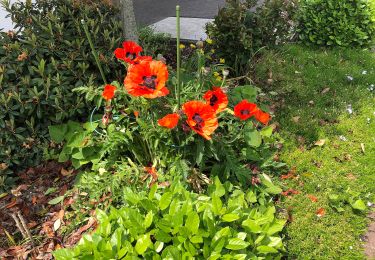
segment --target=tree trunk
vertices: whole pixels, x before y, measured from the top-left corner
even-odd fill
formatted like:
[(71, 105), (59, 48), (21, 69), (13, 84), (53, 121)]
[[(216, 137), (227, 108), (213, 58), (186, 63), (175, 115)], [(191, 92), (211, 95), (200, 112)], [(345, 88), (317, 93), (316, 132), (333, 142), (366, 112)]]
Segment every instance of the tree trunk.
[(120, 16), (122, 23), (123, 33), (123, 37), (127, 40), (138, 42), (138, 32), (135, 17), (134, 9), (133, 0), (114, 0), (113, 2), (120, 10)]

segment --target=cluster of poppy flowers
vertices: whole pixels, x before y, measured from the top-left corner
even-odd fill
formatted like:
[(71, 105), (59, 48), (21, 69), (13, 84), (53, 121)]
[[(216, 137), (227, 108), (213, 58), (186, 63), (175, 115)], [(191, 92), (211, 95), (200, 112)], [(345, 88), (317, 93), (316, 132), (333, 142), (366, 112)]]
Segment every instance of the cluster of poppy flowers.
[[(114, 53), (117, 59), (122, 60), (129, 64), (127, 75), (124, 81), (125, 88), (130, 95), (138, 97), (143, 97), (151, 99), (168, 95), (169, 91), (166, 85), (168, 78), (168, 72), (167, 67), (163, 62), (153, 60), (148, 56), (141, 56), (142, 47), (131, 41), (127, 41), (123, 43), (123, 48), (116, 49)], [(213, 87), (213, 89), (206, 92), (203, 97), (206, 102), (198, 101), (190, 101), (183, 104), (182, 111), (185, 115), (187, 125), (194, 131), (209, 141), (212, 134), (218, 126), (217, 114), (225, 110), (228, 105), (228, 98), (221, 88), (217, 87)], [(256, 104), (243, 100), (234, 107), (234, 114), (241, 120), (247, 120), (253, 116), (258, 121), (266, 125), (270, 119), (270, 115), (259, 109)], [(166, 128), (172, 129), (177, 126), (180, 119), (180, 114), (176, 113), (172, 113), (158, 120), (159, 125)], [(106, 85), (102, 94), (103, 98), (108, 101), (114, 97), (116, 87), (110, 85)]]

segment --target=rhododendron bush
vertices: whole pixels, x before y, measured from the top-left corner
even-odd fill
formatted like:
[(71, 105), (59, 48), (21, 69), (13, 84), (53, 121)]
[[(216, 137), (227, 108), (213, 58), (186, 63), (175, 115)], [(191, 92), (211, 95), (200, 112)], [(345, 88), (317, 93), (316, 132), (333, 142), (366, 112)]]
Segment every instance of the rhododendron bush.
[[(176, 75), (163, 60), (154, 60), (150, 57), (141, 55), (142, 47), (133, 42), (124, 42), (122, 47), (115, 50), (115, 57), (124, 64), (126, 71), (123, 84), (116, 82), (105, 84), (102, 90), (98, 90), (94, 96), (98, 105), (93, 112), (90, 122), (80, 129), (69, 124), (50, 127), (51, 136), (65, 136), (54, 141), (60, 142), (65, 139), (65, 145), (59, 157), (61, 162), (70, 159), (76, 168), (88, 163), (93, 163), (93, 169), (108, 168), (120, 161), (131, 161), (140, 166), (148, 167), (152, 166), (167, 172), (172, 162), (180, 161), (190, 169), (182, 174), (189, 178), (193, 173), (204, 176), (218, 176), (223, 180), (229, 179), (246, 185), (254, 183), (256, 173), (271, 166), (280, 166), (274, 160), (269, 148), (273, 141), (272, 132), (274, 127), (269, 124), (272, 116), (256, 102), (257, 89), (250, 86), (227, 86), (225, 79), (217, 79), (215, 75), (225, 69), (224, 65), (212, 66), (206, 73), (194, 72), (183, 72), (183, 77), (188, 78), (187, 82), (182, 82), (181, 94), (176, 90)], [(100, 119), (98, 113), (103, 103), (104, 114)], [(181, 105), (177, 101), (180, 94)], [(203, 53), (201, 48), (196, 52)]]

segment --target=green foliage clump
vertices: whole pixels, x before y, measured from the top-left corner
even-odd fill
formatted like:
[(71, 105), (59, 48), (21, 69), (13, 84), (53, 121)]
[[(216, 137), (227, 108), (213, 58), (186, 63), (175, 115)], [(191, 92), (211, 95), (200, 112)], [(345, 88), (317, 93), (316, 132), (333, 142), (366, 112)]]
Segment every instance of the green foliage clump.
[(299, 18), (299, 37), (304, 43), (328, 46), (334, 45), (341, 46), (366, 46), (374, 42), (375, 30), (375, 5), (374, 1), (366, 0), (304, 0), (302, 3)]
[(11, 182), (12, 171), (21, 169), (26, 166), (38, 164), (42, 157), (42, 146), (49, 146), (48, 133), (48, 126), (71, 119), (80, 121), (88, 117), (92, 105), (83, 96), (72, 91), (76, 86), (99, 84), (100, 80), (97, 68), (81, 24), (81, 19), (85, 19), (91, 33), (95, 35), (94, 44), (100, 54), (100, 60), (105, 65), (105, 74), (110, 78), (121, 79), (121, 75), (112, 73), (118, 65), (114, 61), (112, 52), (121, 40), (121, 29), (118, 21), (115, 17), (116, 11), (110, 6), (103, 4), (99, 1), (93, 1), (89, 3), (67, 0), (53, 0), (51, 1), (36, 1), (36, 3), (27, 3), (18, 2), (10, 6), (5, 6), (12, 18), (17, 31), (4, 32), (0, 34), (0, 108), (0, 164), (4, 165), (0, 169), (0, 190)]
[(280, 259), (284, 248), (279, 232), (284, 228), (285, 220), (275, 218), (275, 209), (267, 194), (252, 190), (244, 192), (228, 183), (222, 184), (216, 177), (215, 184), (209, 187), (208, 196), (187, 191), (180, 182), (176, 182), (168, 188), (161, 190), (155, 185), (147, 192), (136, 193), (129, 188), (125, 188), (124, 199), (126, 206), (119, 209), (112, 208), (109, 214), (99, 210), (98, 218), (101, 223), (93, 235), (85, 235), (79, 244), (74, 249), (64, 249), (53, 252), (56, 259), (81, 259), (91, 257), (98, 259), (181, 259), (193, 258), (202, 259), (256, 259), (260, 257), (264, 259)]
[(230, 65), (236, 74), (247, 73), (247, 66), (255, 53), (261, 48), (265, 46), (273, 46), (288, 41), (293, 38), (294, 28), (295, 28), (294, 17), (297, 10), (297, 0), (266, 0), (262, 6), (257, 7), (257, 1), (251, 0), (243, 1), (231, 0), (227, 0), (227, 5), (220, 10), (213, 23), (207, 26), (207, 32), (209, 36), (213, 41), (213, 46), (216, 50), (217, 55), (221, 58), (225, 58), (227, 64)]

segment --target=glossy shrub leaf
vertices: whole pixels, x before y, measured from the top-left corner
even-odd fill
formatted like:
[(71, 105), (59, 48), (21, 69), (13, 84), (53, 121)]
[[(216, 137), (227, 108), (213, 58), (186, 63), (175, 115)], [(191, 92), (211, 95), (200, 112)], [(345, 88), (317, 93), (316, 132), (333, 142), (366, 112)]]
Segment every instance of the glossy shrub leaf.
[(249, 243), (244, 241), (239, 238), (231, 238), (233, 239), (229, 239), (228, 243), (225, 247), (228, 249), (233, 250), (239, 250), (247, 248), (249, 245)]

